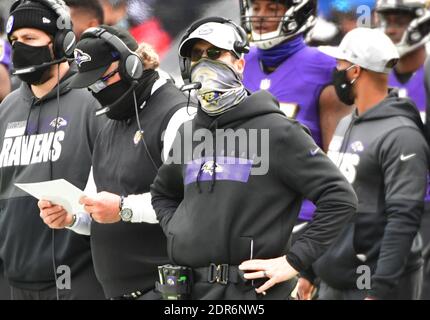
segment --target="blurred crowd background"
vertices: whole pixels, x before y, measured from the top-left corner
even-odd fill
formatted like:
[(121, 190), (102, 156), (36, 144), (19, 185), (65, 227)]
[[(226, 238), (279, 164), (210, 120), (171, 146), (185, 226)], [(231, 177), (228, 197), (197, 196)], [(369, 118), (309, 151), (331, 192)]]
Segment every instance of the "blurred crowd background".
[[(102, 6), (104, 15), (104, 23), (111, 25), (117, 25), (129, 30), (138, 42), (144, 41), (154, 46), (161, 58), (161, 67), (176, 78), (179, 74), (177, 60), (177, 48), (182, 34), (192, 22), (202, 17), (211, 16), (221, 16), (232, 19), (236, 22), (240, 22), (239, 5), (238, 0), (103, 0), (65, 0), (70, 5), (77, 5), (81, 2), (99, 1)], [(339, 43), (345, 33), (356, 27), (358, 18), (363, 15), (365, 9), (357, 10), (361, 6), (367, 6), (372, 11), (375, 5), (375, 0), (318, 0), (319, 19), (317, 25), (308, 37), (308, 42), (314, 45), (328, 44), (335, 45)], [(3, 33), (9, 9), (14, 0), (1, 0), (0, 5), (0, 33)], [(84, 19), (86, 15), (77, 15), (79, 19)], [(374, 15), (370, 15), (371, 21)]]

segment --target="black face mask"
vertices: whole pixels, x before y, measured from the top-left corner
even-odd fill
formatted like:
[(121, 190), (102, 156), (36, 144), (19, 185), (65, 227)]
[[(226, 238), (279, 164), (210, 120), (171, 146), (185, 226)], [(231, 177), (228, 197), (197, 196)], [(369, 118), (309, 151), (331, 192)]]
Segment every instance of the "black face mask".
[(352, 93), (353, 83), (354, 83), (356, 79), (351, 81), (350, 82), (347, 78), (347, 71), (353, 67), (355, 67), (355, 65), (354, 65), (344, 70), (337, 70), (337, 68), (334, 69), (332, 77), (333, 77), (333, 82), (335, 89), (337, 95), (340, 101), (347, 105), (353, 105), (354, 103), (354, 98)]
[(93, 95), (103, 107), (109, 106), (109, 111), (105, 113), (107, 117), (113, 120), (127, 120), (134, 116), (136, 112), (133, 92), (135, 89), (138, 107), (149, 98), (151, 91), (153, 85), (158, 78), (158, 73), (154, 70), (145, 70), (141, 79), (140, 79), (134, 88), (129, 82), (122, 80), (109, 86), (97, 93), (92, 93)]
[[(49, 45), (37, 47), (38, 46), (30, 46), (20, 42), (15, 42), (12, 47), (12, 59), (13, 65), (15, 69), (19, 69), (26, 68), (32, 66), (37, 66), (46, 63), (50, 62), (53, 60), (49, 46)], [(50, 76), (50, 70), (51, 66), (45, 66), (47, 67), (39, 68), (33, 72), (17, 75), (22, 81), (32, 85), (37, 85), (42, 84), (49, 80)]]

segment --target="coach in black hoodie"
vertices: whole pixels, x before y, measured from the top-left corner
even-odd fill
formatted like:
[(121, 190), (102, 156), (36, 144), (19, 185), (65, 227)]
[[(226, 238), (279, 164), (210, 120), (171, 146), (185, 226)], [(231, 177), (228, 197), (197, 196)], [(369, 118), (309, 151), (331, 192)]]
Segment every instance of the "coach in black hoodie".
[[(36, 199), (17, 188), (14, 183), (25, 183), (38, 182), (56, 179), (66, 179), (80, 188), (84, 188), (89, 176), (94, 142), (103, 121), (95, 118), (94, 112), (101, 105), (85, 90), (71, 90), (68, 86), (76, 70), (71, 69), (68, 63), (60, 61), (64, 56), (52, 42), (61, 31), (57, 25), (58, 15), (45, 5), (38, 2), (24, 2), (16, 7), (10, 14), (7, 33), (13, 49), (12, 58), (15, 67), (23, 72), (18, 76), (22, 81), (20, 88), (14, 91), (5, 98), (0, 107), (0, 259), (3, 263), (5, 277), (11, 287), (11, 299), (103, 299), (103, 292), (95, 276), (91, 255), (89, 237), (78, 235), (68, 230), (50, 230), (40, 219)], [(70, 286), (59, 286), (67, 274), (58, 271), (69, 269), (64, 267), (70, 267)], [(31, 72), (24, 73), (26, 69)]]
[[(355, 211), (356, 197), (348, 183), (299, 123), (286, 118), (279, 109), (279, 104), (268, 92), (262, 91), (249, 95), (240, 80), (244, 64), (243, 56), (232, 43), (243, 40), (230, 23), (209, 22), (202, 25), (184, 39), (180, 49), (180, 55), (191, 59), (191, 80), (202, 82), (202, 88), (197, 92), (200, 104), (196, 118), (182, 127), (168, 159), (160, 169), (151, 189), (153, 207), (168, 239), (168, 255), (175, 264), (194, 268), (194, 281), (191, 297), (195, 299), (256, 299), (260, 293), (270, 299), (285, 299), (291, 294), (293, 284), (290, 280), (300, 271), (306, 268), (323, 253)], [(289, 239), (304, 196), (317, 204), (317, 216), (302, 237), (290, 248)], [(241, 142), (222, 144), (236, 135)]]
[[(194, 108), (187, 108), (187, 98), (170, 80), (155, 70), (159, 61), (154, 52), (145, 43), (140, 46), (128, 32), (116, 27), (104, 25), (84, 32), (76, 48), (76, 61), (79, 71), (69, 86), (74, 87), (88, 87), (103, 106), (108, 118), (106, 124), (100, 132), (94, 144), (93, 165), (94, 180), (98, 193), (93, 195), (88, 188), (81, 201), (85, 206), (85, 212), (66, 212), (60, 208), (54, 208), (39, 201), (44, 221), (54, 228), (68, 227), (76, 232), (91, 235), (91, 246), (96, 274), (103, 287), (106, 297), (114, 300), (135, 299), (156, 299), (160, 297), (152, 291), (158, 278), (157, 265), (167, 263), (166, 239), (159, 225), (151, 205), (149, 190), (164, 156), (163, 149), (174, 140), (177, 129), (181, 123), (192, 118)], [(144, 70), (133, 85), (123, 69), (128, 54), (136, 52), (136, 61)], [(113, 47), (113, 40), (106, 39), (113, 39), (122, 44), (123, 53), (119, 55), (121, 47)], [(60, 217), (64, 218), (62, 225), (57, 222)]]
[(418, 294), (421, 262), (410, 251), (419, 227), (424, 205), (424, 196), (426, 191), (429, 150), (423, 135), (423, 127), (419, 113), (411, 100), (399, 98), (395, 91), (388, 93), (387, 74), (398, 58), (396, 48), (381, 31), (363, 28), (359, 28), (346, 35), (339, 48), (333, 48), (327, 52), (338, 58), (338, 69), (335, 73), (335, 87), (340, 97), (349, 98), (356, 105), (356, 111), (340, 122), (329, 148), (329, 156), (345, 175), (356, 191), (359, 201), (356, 219), (346, 227), (329, 251), (313, 266), (315, 271), (322, 281), (320, 295), (322, 299), (362, 299), (366, 298), (389, 299), (416, 299)]

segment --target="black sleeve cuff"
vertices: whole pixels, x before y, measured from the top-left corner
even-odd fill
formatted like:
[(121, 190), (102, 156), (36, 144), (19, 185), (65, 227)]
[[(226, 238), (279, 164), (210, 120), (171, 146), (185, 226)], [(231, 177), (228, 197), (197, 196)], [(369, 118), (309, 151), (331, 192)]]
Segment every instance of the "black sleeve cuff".
[(299, 276), (307, 280), (313, 284), (315, 284), (317, 281), (317, 277), (314, 272), (312, 267), (309, 268), (305, 270), (301, 271)]
[(286, 255), (286, 259), (287, 261), (296, 271), (301, 272), (305, 270), (305, 268), (300, 260), (296, 255), (291, 252), (290, 252)]

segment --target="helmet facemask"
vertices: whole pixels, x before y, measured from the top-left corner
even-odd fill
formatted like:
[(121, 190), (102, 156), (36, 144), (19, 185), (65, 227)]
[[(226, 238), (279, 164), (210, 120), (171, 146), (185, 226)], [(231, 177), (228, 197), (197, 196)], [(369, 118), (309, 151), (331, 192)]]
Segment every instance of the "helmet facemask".
[(387, 25), (386, 16), (390, 14), (404, 15), (411, 17), (411, 21), (404, 32), (400, 40), (395, 44), (398, 50), (399, 56), (402, 57), (425, 45), (430, 40), (430, 13), (426, 8), (425, 1), (406, 1), (406, 0), (394, 2), (385, 0), (380, 0), (377, 5), (376, 10), (378, 14), (379, 26), (385, 33), (387, 29)]
[[(275, 7), (271, 7), (270, 14), (257, 16), (255, 13), (255, 5), (253, 0), (241, 0), (241, 18), (242, 26), (246, 31), (250, 40), (259, 48), (267, 50), (283, 42), (307, 31), (314, 26), (316, 19), (315, 15), (316, 11), (316, 0), (269, 0), (260, 2), (272, 2)], [(273, 31), (268, 31), (264, 32), (270, 22), (277, 22), (277, 28)]]

